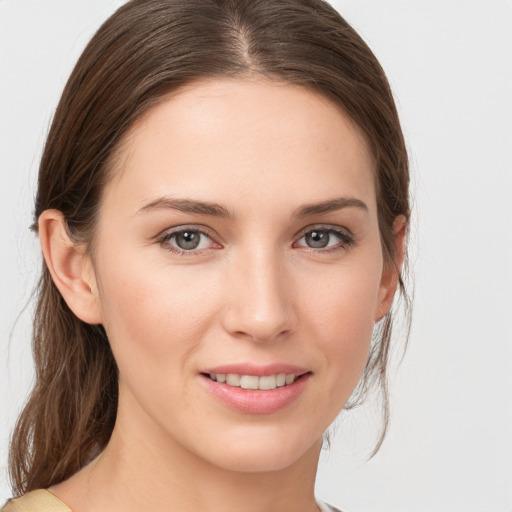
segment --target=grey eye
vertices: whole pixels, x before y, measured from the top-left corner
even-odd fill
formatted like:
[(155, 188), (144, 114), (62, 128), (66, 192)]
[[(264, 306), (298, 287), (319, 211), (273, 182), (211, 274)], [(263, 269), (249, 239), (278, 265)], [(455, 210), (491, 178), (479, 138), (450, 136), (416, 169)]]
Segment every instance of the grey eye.
[(193, 255), (197, 254), (201, 251), (209, 249), (217, 249), (222, 247), (215, 243), (209, 235), (209, 234), (201, 229), (192, 227), (184, 227), (165, 234), (160, 238), (159, 242), (163, 247), (171, 252), (183, 255), (186, 254)]
[(307, 233), (304, 237), (307, 245), (312, 248), (325, 248), (329, 244), (330, 238), (330, 233), (326, 231), (315, 230)]
[(186, 230), (174, 234), (175, 242), (177, 246), (181, 249), (186, 250), (194, 250), (199, 246), (201, 239), (202, 234), (198, 231)]

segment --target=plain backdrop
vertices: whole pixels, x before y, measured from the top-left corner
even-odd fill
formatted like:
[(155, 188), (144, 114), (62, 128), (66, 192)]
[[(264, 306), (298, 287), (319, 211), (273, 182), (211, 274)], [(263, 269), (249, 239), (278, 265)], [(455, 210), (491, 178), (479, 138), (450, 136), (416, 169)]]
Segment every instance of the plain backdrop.
[[(411, 264), (414, 276), (414, 320), (407, 354), (392, 378), (392, 426), (383, 448), (371, 461), (366, 461), (378, 430), (378, 409), (374, 403), (345, 415), (339, 420), (330, 450), (323, 451), (317, 487), (318, 496), (352, 512), (512, 512), (512, 0), (341, 0), (332, 2), (363, 36), (384, 66), (397, 99), (412, 162), (414, 214), (411, 241)], [(81, 50), (98, 26), (123, 1), (105, 0), (0, 0), (0, 503), (10, 495), (6, 474), (7, 440), (33, 377), (30, 345), (31, 294), (40, 264), (37, 240), (29, 233), (38, 163), (46, 133), (61, 90)]]

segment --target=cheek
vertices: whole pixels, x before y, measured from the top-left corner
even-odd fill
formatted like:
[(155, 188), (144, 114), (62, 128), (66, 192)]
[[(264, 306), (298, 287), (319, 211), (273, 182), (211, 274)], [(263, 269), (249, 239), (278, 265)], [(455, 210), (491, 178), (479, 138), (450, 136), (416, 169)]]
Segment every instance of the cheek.
[(185, 266), (172, 270), (148, 262), (144, 265), (140, 265), (140, 260), (126, 260), (113, 267), (102, 271), (104, 278), (101, 283), (104, 324), (115, 356), (121, 371), (138, 367), (140, 360), (150, 364), (144, 365), (149, 373), (159, 369), (168, 373), (170, 361), (175, 366), (183, 366), (186, 362), (186, 356), (198, 346), (211, 321), (217, 300), (212, 289), (203, 285), (205, 281), (198, 271), (193, 272)]
[[(381, 271), (379, 261), (375, 262), (370, 260), (369, 264), (336, 268), (324, 275), (322, 279), (317, 275), (316, 284), (312, 281), (304, 282), (304, 287), (311, 292), (302, 296), (303, 304), (302, 309), (309, 319), (310, 338), (318, 340), (324, 368), (330, 379), (329, 385), (333, 399), (343, 402), (342, 406), (352, 391), (360, 377), (367, 361), (374, 324), (375, 313), (377, 305)], [(317, 286), (321, 282), (323, 286)]]
[[(330, 268), (321, 274), (315, 275), (304, 274), (301, 296), (304, 311), (311, 311), (320, 329), (342, 334), (347, 333), (347, 340), (351, 338), (350, 334), (355, 334), (361, 330), (363, 334), (372, 331), (374, 324), (375, 312), (378, 305), (378, 298), (381, 272), (379, 264), (371, 261), (366, 266), (362, 260), (358, 265), (342, 265)], [(361, 337), (354, 335), (354, 340)]]

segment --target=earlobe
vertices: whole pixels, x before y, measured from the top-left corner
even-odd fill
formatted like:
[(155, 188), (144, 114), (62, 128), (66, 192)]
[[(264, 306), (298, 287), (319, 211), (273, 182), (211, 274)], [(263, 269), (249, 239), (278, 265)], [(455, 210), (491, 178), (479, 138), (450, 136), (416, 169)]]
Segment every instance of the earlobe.
[(407, 226), (406, 218), (401, 214), (394, 220), (393, 228), (396, 251), (395, 252), (394, 260), (384, 266), (379, 290), (378, 303), (376, 311), (375, 322), (381, 320), (388, 312), (391, 307), (398, 283), (401, 270), (405, 255), (405, 238)]
[(68, 306), (79, 319), (90, 324), (98, 324), (102, 323), (100, 303), (94, 272), (90, 258), (85, 253), (83, 246), (76, 244), (70, 237), (63, 214), (57, 210), (45, 210), (40, 216), (38, 220), (40, 241), (44, 259), (54, 282)]

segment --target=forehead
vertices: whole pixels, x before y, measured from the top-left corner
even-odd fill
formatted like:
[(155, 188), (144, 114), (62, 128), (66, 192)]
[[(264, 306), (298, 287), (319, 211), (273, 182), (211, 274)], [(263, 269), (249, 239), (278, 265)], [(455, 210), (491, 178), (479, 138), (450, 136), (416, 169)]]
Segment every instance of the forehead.
[[(270, 200), (284, 205), (291, 200), (297, 203), (319, 201), (342, 194), (357, 196), (372, 208), (375, 202), (374, 181), (374, 161), (366, 141), (360, 130), (337, 104), (318, 93), (302, 87), (257, 79), (214, 79), (193, 83), (174, 92), (144, 114), (134, 125), (123, 140), (113, 180), (107, 187), (106, 195), (123, 192), (125, 200), (132, 203), (131, 207), (136, 208), (149, 198), (167, 195), (232, 203), (247, 201), (267, 208)], [(255, 195), (265, 200), (255, 202)]]

